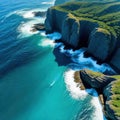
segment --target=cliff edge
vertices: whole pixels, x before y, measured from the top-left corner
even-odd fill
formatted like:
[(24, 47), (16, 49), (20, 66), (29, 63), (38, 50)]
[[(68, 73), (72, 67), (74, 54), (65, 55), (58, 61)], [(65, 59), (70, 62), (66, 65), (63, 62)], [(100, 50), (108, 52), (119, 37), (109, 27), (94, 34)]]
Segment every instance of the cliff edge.
[(119, 88), (120, 84), (120, 76), (118, 75), (112, 76), (108, 76), (98, 72), (94, 72), (90, 70), (86, 70), (88, 69), (84, 70), (81, 70), (80, 73), (80, 77), (82, 80), (85, 87), (86, 85), (95, 89), (99, 92), (97, 93), (103, 94), (104, 98), (104, 111), (107, 118), (111, 120), (120, 120), (120, 86)]
[(87, 53), (91, 55), (102, 62), (110, 62), (110, 64), (120, 72), (120, 57), (117, 56), (120, 54), (120, 49), (119, 51), (120, 45), (120, 2), (107, 2), (109, 3), (101, 2), (92, 2), (94, 3), (88, 2), (70, 2), (68, 3), (67, 3), (49, 8), (47, 12), (47, 17), (45, 23), (46, 33), (50, 33), (56, 31), (60, 32), (62, 35), (62, 40), (66, 45), (71, 46), (76, 49), (78, 49), (82, 47), (87, 47)]

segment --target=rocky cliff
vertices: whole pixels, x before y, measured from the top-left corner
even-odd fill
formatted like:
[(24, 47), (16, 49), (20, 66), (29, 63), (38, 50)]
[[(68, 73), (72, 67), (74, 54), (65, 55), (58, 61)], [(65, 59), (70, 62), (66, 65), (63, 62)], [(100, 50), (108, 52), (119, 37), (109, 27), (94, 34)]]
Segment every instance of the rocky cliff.
[[(116, 45), (117, 40), (116, 42), (116, 40), (108, 30), (101, 28), (95, 28), (91, 33), (89, 37), (89, 39), (88, 52), (90, 53), (98, 59), (102, 61), (106, 60), (107, 58), (108, 60), (114, 50)], [(112, 42), (113, 41), (115, 42)]]
[(104, 92), (103, 92), (105, 100), (105, 108), (104, 108), (106, 116), (112, 120), (120, 120), (120, 86), (119, 88), (120, 83), (120, 79), (116, 79), (116, 81), (114, 81), (106, 86), (104, 89)]
[(120, 78), (119, 74), (118, 76), (107, 76), (103, 74), (98, 72), (94, 72), (90, 70), (81, 70), (80, 73), (80, 78), (82, 79), (84, 86), (88, 86), (96, 89), (98, 92), (103, 94), (104, 98), (104, 109), (106, 117), (111, 120), (120, 120), (120, 86), (119, 88), (120, 84)]
[(51, 8), (49, 8), (47, 12), (47, 17), (45, 21), (46, 34), (47, 33), (52, 33), (54, 31), (62, 32), (62, 26), (64, 19), (67, 14), (66, 12), (61, 11)]
[(81, 79), (86, 83), (89, 85), (90, 85), (90, 87), (100, 90), (100, 91), (107, 85), (112, 81), (116, 80), (115, 79), (109, 76), (107, 76), (103, 74), (98, 72), (94, 72), (90, 70), (81, 70), (80, 73)]
[[(52, 7), (48, 9), (47, 13), (47, 17), (45, 23), (46, 33), (50, 33), (54, 31), (58, 31), (58, 32), (62, 33), (62, 41), (66, 44), (78, 49), (78, 48), (83, 47), (87, 47), (87, 53), (88, 53), (94, 57), (102, 62), (106, 61), (110, 62), (111, 59), (111, 64), (116, 68), (120, 70), (120, 62), (118, 58), (118, 50), (117, 52), (115, 47), (120, 48), (119, 42), (118, 42), (120, 38), (120, 29), (119, 25), (120, 21), (120, 11), (119, 13), (120, 7), (120, 2), (104, 3), (100, 2), (102, 3), (94, 2), (96, 3), (92, 4), (89, 2), (71, 2), (57, 6)], [(114, 60), (118, 62), (116, 64)]]

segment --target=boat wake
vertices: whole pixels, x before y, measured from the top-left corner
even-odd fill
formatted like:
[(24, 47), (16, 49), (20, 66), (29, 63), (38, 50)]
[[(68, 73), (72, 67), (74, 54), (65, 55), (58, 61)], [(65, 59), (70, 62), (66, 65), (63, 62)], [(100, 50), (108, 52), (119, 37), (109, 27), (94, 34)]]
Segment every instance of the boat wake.
[(53, 81), (50, 85), (51, 88), (55, 83), (57, 81)]

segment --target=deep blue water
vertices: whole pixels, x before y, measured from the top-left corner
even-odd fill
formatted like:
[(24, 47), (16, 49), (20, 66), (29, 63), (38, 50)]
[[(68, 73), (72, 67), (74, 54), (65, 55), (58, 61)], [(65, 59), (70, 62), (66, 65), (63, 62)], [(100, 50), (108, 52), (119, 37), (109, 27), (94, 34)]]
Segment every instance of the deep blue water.
[(102, 109), (97, 97), (97, 94), (94, 90), (90, 91), (93, 95), (88, 94), (88, 92), (80, 90), (74, 82), (73, 75), (75, 70), (79, 70), (84, 68), (88, 68), (93, 70), (98, 71), (104, 72), (106, 69), (111, 70), (109, 66), (105, 64), (99, 65), (94, 61), (90, 58), (84, 58), (83, 56), (84, 50), (81, 49), (76, 51), (70, 50), (64, 50), (64, 46), (62, 43), (56, 44), (52, 42), (56, 37), (60, 37), (60, 33), (56, 33), (49, 35), (45, 35), (45, 32), (34, 32), (34, 33), (30, 31), (32, 25), (36, 23), (43, 23), (45, 18), (39, 17), (34, 17), (32, 13), (34, 11), (44, 11), (52, 5), (53, 1), (37, 0), (1, 0), (0, 3), (0, 120), (104, 120), (103, 116)]

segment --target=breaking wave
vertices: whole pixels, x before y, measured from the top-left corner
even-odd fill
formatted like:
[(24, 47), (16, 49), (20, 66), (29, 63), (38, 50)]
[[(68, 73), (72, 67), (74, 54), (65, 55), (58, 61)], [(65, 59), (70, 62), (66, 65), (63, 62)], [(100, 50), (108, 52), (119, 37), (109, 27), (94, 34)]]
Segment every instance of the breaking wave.
[(72, 59), (73, 63), (69, 64), (68, 67), (74, 69), (74, 70), (89, 69), (95, 71), (100, 72), (104, 73), (102, 72), (108, 71), (112, 73), (116, 73), (115, 72), (109, 65), (105, 63), (101, 64), (102, 65), (97, 64), (97, 61), (93, 60), (92, 57), (85, 58), (84, 55), (85, 50), (86, 49), (82, 48), (78, 50), (73, 51), (72, 49), (66, 50), (64, 49), (64, 45), (61, 45), (60, 49), (61, 53), (63, 53), (67, 56), (68, 56)]
[[(93, 116), (93, 120), (105, 120), (105, 118), (102, 111), (102, 107), (99, 100), (98, 95), (96, 91), (97, 90), (91, 89), (93, 88), (85, 90), (81, 90), (79, 86), (81, 85), (78, 85), (74, 80), (74, 75), (75, 71), (70, 69), (66, 71), (64, 75), (66, 86), (66, 87), (70, 94), (74, 99), (84, 99), (90, 95), (92, 95), (91, 104), (92, 107), (88, 108), (88, 110), (89, 112), (89, 109), (93, 109), (94, 107), (94, 112), (92, 112)], [(87, 112), (87, 107), (86, 110)], [(82, 110), (81, 113), (82, 115)], [(81, 119), (83, 120), (83, 118)]]

